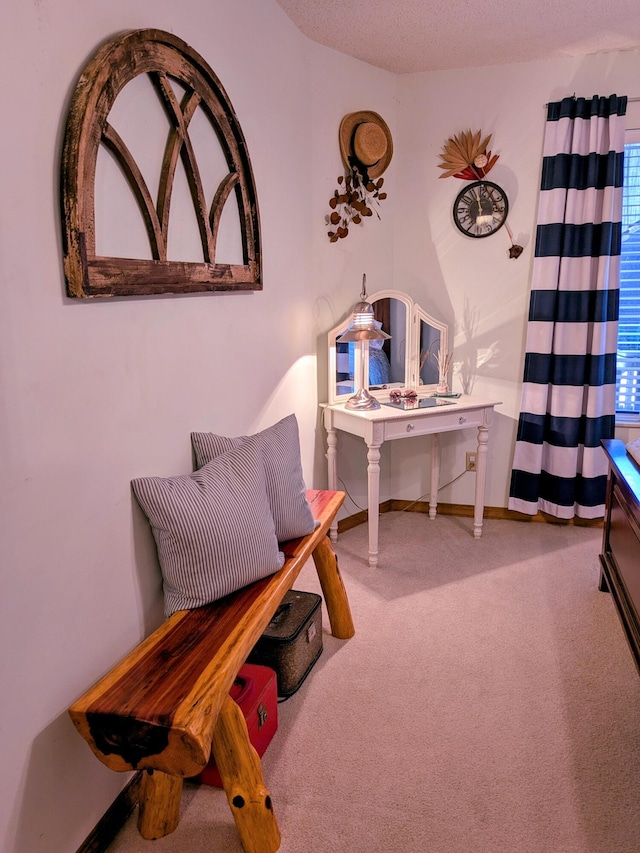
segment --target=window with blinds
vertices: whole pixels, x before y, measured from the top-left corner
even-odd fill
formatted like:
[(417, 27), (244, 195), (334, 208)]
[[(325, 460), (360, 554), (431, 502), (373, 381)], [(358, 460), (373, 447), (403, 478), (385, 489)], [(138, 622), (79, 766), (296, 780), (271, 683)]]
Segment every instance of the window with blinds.
[(640, 142), (625, 144), (622, 228), (622, 243), (620, 265), (620, 308), (617, 356), (616, 411), (625, 417), (640, 418)]

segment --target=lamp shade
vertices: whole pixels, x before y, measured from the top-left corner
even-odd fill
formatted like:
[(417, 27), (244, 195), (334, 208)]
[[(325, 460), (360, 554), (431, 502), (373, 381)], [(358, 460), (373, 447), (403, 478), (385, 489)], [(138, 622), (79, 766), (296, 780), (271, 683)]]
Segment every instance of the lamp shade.
[(363, 282), (361, 296), (361, 300), (355, 305), (352, 313), (353, 321), (351, 325), (338, 339), (345, 342), (369, 341), (373, 340), (390, 339), (391, 336), (377, 327), (373, 307), (366, 299), (366, 275), (363, 275)]
[(351, 342), (366, 341), (386, 339), (391, 339), (390, 335), (383, 331), (375, 328), (371, 329), (357, 328), (354, 325), (337, 339), (343, 342)]

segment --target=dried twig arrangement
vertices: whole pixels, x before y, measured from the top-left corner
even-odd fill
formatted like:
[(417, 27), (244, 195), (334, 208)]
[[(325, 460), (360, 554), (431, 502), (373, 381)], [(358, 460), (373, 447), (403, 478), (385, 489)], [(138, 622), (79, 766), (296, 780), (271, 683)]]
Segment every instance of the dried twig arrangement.
[(449, 390), (449, 386), (447, 380), (447, 376), (450, 370), (453, 354), (451, 353), (448, 354), (439, 349), (435, 355), (435, 359), (438, 366), (438, 374), (439, 378), (436, 390), (436, 394), (448, 394)]
[(435, 355), (435, 359), (438, 366), (439, 384), (446, 383), (446, 378), (449, 372), (452, 363), (453, 353), (444, 353), (440, 348)]

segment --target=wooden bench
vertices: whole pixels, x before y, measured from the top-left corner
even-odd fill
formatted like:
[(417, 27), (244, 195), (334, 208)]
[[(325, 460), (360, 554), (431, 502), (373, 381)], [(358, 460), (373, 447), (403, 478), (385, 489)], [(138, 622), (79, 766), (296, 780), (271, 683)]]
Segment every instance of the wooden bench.
[(213, 752), (245, 853), (275, 853), (280, 844), (280, 834), (258, 755), (250, 744), (244, 716), (228, 694), (237, 673), (309, 557), (313, 557), (321, 585), (333, 635), (346, 640), (355, 634), (346, 592), (327, 532), (344, 498), (343, 492), (310, 490), (306, 493), (319, 526), (311, 535), (281, 545), (287, 558), (280, 571), (207, 606), (174, 614), (72, 705), (69, 712), (74, 724), (99, 759), (114, 771), (143, 770), (140, 786), (138, 828), (144, 838), (155, 839), (170, 833), (178, 826), (183, 778), (197, 775), (204, 768)]

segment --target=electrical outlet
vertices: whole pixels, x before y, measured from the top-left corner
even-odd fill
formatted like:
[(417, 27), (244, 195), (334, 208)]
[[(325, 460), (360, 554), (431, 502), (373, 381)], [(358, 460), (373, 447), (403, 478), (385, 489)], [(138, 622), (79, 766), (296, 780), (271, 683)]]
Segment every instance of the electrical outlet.
[(466, 452), (466, 471), (476, 471), (476, 452)]

